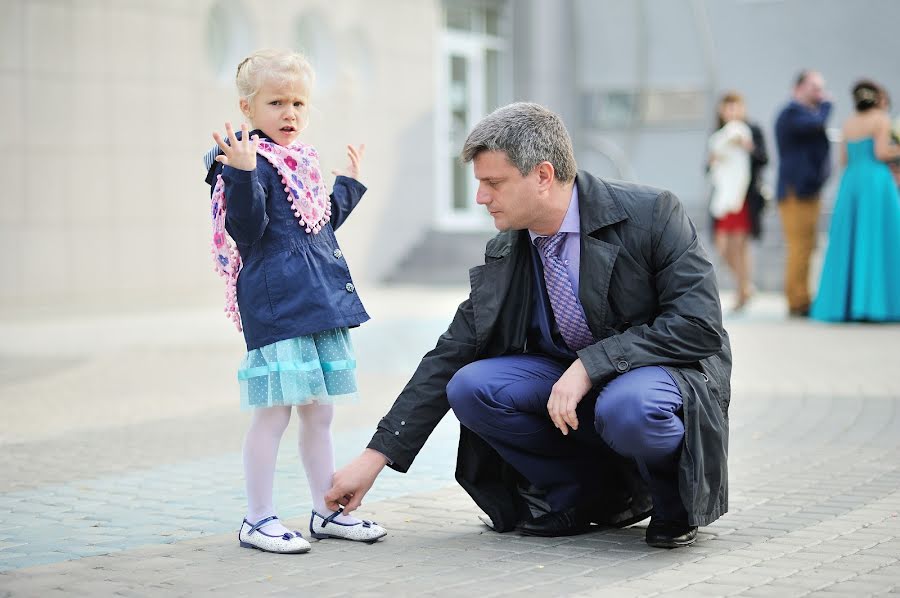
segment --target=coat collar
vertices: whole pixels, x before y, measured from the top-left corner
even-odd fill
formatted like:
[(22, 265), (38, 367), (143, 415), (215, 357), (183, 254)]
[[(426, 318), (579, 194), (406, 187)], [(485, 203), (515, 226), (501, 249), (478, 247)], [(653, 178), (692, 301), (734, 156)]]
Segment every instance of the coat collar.
[(585, 171), (579, 171), (576, 176), (576, 181), (581, 221), (581, 234), (589, 235), (599, 229), (627, 219), (628, 215), (611, 187), (604, 181), (591, 175)]

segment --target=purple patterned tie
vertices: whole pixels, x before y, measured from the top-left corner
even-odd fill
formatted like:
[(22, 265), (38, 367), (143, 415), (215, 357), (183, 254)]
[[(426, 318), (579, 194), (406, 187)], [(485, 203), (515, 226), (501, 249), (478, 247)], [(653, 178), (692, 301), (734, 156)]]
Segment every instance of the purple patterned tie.
[(570, 349), (576, 352), (593, 343), (593, 337), (587, 324), (583, 309), (576, 297), (565, 266), (559, 256), (560, 246), (565, 238), (566, 233), (560, 232), (548, 237), (539, 237), (535, 239), (536, 245), (545, 256), (544, 265), (544, 277), (552, 310), (561, 335)]

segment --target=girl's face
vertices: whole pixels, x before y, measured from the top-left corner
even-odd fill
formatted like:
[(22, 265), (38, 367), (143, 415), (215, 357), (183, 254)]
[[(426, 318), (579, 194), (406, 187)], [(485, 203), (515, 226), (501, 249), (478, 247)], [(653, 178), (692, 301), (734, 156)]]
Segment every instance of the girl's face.
[(262, 130), (269, 139), (282, 146), (290, 145), (297, 139), (300, 133), (308, 124), (309, 89), (305, 79), (293, 79), (282, 81), (269, 79), (264, 83), (250, 101), (241, 98), (240, 107), (243, 113), (250, 121), (252, 128)]
[(743, 102), (731, 101), (723, 103), (720, 107), (720, 115), (723, 122), (729, 122), (735, 120), (743, 120), (745, 113)]

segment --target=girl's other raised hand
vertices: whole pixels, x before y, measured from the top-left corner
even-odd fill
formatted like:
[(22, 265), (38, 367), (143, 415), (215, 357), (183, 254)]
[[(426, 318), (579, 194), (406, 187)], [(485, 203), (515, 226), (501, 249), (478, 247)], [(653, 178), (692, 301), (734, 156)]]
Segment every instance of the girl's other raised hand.
[(356, 147), (352, 145), (347, 145), (347, 155), (349, 159), (349, 162), (346, 168), (342, 171), (336, 169), (332, 170), (332, 174), (340, 176), (345, 176), (359, 180), (360, 170), (360, 164), (364, 154), (365, 148), (365, 144), (361, 144)]
[(259, 135), (249, 136), (247, 123), (241, 123), (241, 138), (237, 139), (230, 122), (225, 122), (225, 128), (226, 134), (230, 144), (225, 142), (218, 132), (213, 132), (213, 138), (224, 154), (216, 157), (216, 161), (233, 168), (248, 171), (255, 170), (257, 161), (256, 155), (259, 144)]

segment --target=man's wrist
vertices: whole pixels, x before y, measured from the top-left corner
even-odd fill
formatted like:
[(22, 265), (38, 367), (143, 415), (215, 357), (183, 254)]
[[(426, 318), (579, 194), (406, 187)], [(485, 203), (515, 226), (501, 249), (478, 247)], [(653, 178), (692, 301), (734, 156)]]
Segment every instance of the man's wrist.
[(392, 462), (388, 457), (379, 451), (367, 447), (363, 452), (363, 458), (365, 458), (367, 462), (370, 462), (378, 466), (379, 471)]

